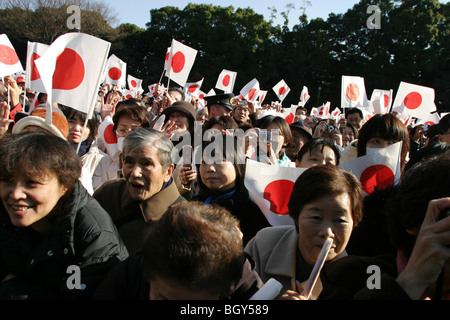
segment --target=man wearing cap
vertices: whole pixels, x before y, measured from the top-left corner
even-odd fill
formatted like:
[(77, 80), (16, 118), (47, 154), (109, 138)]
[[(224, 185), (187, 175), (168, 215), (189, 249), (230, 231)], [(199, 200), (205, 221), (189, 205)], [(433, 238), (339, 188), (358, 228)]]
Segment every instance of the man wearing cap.
[(301, 149), (305, 143), (312, 139), (312, 130), (301, 120), (291, 123), (290, 127), (292, 134), (293, 142), (292, 147), (286, 150), (286, 155), (292, 160), (290, 161), (295, 161), (295, 156)]
[(209, 119), (216, 116), (232, 116), (233, 108), (231, 100), (235, 95), (231, 93), (223, 94), (205, 97), (206, 104), (208, 108), (209, 114)]

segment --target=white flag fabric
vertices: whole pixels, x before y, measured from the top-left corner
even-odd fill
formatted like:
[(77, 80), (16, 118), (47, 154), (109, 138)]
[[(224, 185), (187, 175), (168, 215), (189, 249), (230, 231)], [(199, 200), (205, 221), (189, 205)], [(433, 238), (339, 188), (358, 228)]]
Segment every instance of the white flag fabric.
[(257, 99), (259, 95), (260, 89), (259, 81), (255, 78), (254, 78), (241, 89), (240, 93), (239, 98), (248, 100), (253, 102)]
[(372, 105), (372, 110), (374, 114), (384, 114), (389, 113), (392, 104), (393, 98), (393, 91), (392, 89), (390, 90), (374, 89), (372, 93), (370, 101)]
[(272, 226), (285, 225), (293, 225), (294, 221), (289, 215), (288, 207), (287, 207), (293, 188), (294, 184), (297, 179), (306, 169), (293, 167), (280, 167), (261, 163), (251, 159), (247, 159), (244, 183), (249, 192), (250, 198), (254, 203), (256, 203)]
[(171, 51), (171, 47), (168, 47), (166, 52), (164, 66), (164, 70), (166, 73), (170, 71), (170, 67), (169, 60)]
[(38, 92), (46, 93), (45, 87), (43, 83), (40, 75), (35, 64), (35, 60), (38, 59), (45, 54), (49, 46), (48, 45), (36, 42), (28, 42), (27, 50), (26, 71), (27, 75), (25, 83), (26, 88)]
[(110, 43), (101, 39), (82, 33), (67, 33), (57, 38), (49, 47), (45, 54), (35, 62), (42, 79), (48, 95), (49, 102), (56, 102), (71, 107), (82, 112), (87, 113), (90, 118), (95, 106), (95, 102), (98, 96), (98, 90), (106, 63), (110, 47)]
[(282, 79), (272, 88), (275, 93), (280, 100), (280, 102), (284, 102), (283, 101), (289, 93), (290, 91), (290, 89), (286, 82)]
[(109, 57), (103, 78), (103, 83), (106, 84), (117, 86), (120, 88), (124, 88), (126, 85), (126, 76), (127, 64), (123, 61), (113, 54)]
[(127, 79), (128, 87), (129, 90), (135, 92), (143, 92), (142, 84), (143, 80), (130, 75), (127, 75)]
[(237, 72), (232, 71), (224, 69), (223, 69), (218, 78), (215, 88), (220, 89), (224, 91), (224, 93), (232, 93), (234, 88), (235, 81), (237, 76)]
[(169, 54), (168, 66), (169, 70), (167, 71), (166, 76), (181, 86), (184, 87), (195, 60), (198, 51), (173, 39), (172, 41), (170, 55)]
[(17, 54), (7, 35), (2, 33), (0, 36), (0, 77), (2, 78), (6, 76), (14, 74), (14, 73), (24, 71), (23, 67)]
[(362, 185), (363, 189), (366, 194), (371, 194), (376, 189), (383, 190), (390, 186), (398, 183), (400, 178), (400, 164), (402, 143), (401, 141), (385, 148), (367, 148), (367, 154), (363, 156), (341, 163), (339, 166), (345, 170), (354, 174), (358, 178)]
[(308, 92), (308, 88), (305, 86), (304, 85), (300, 96), (300, 101), (299, 105), (304, 107), (307, 101), (309, 100), (310, 96)]
[(186, 83), (185, 87), (184, 88), (184, 92), (187, 93), (185, 94), (190, 96), (197, 97), (198, 98), (200, 93), (200, 89), (203, 83), (204, 79), (203, 77), (201, 80), (196, 82)]
[(341, 109), (347, 108), (351, 108), (355, 107), (358, 108), (362, 108), (369, 107), (369, 101), (368, 101), (363, 77), (355, 76), (342, 76)]
[(401, 114), (406, 114), (420, 119), (429, 116), (431, 113), (436, 111), (435, 101), (435, 92), (433, 88), (408, 83), (404, 82), (400, 82), (400, 84), (393, 103), (392, 111)]

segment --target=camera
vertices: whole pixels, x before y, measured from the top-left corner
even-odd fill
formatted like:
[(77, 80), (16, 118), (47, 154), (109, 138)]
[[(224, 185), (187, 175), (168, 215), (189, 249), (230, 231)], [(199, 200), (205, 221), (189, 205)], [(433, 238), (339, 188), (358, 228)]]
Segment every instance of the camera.
[(335, 126), (331, 125), (327, 125), (327, 132), (334, 132), (335, 130)]
[(441, 220), (445, 218), (450, 216), (450, 208), (447, 208), (440, 212), (438, 220)]

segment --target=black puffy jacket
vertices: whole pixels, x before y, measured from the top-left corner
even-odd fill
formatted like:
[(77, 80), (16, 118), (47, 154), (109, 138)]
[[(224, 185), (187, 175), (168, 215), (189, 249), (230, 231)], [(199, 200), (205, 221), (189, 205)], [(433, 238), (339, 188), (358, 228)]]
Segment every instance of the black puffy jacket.
[(0, 283), (0, 299), (89, 299), (108, 271), (118, 263), (128, 257), (128, 253), (109, 215), (94, 198), (93, 199), (79, 182), (72, 193), (64, 204), (63, 212), (54, 218), (52, 230), (47, 235), (41, 235), (35, 232), (31, 227), (19, 228), (12, 225), (3, 205), (0, 202), (0, 282), (8, 275), (13, 274), (13, 278)]

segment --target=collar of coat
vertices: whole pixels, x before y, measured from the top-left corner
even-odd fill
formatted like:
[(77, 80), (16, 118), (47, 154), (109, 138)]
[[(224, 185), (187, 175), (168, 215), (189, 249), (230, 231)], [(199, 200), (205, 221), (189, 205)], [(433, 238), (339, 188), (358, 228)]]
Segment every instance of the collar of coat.
[(152, 220), (158, 220), (162, 216), (169, 206), (175, 202), (180, 196), (180, 194), (175, 183), (171, 182), (168, 186), (162, 189), (154, 195), (147, 200), (138, 202), (132, 198), (129, 193), (126, 184), (125, 187), (125, 192), (122, 193), (122, 202), (121, 200), (122, 208), (122, 212), (126, 212), (126, 207), (138, 203), (140, 210), (145, 222)]

